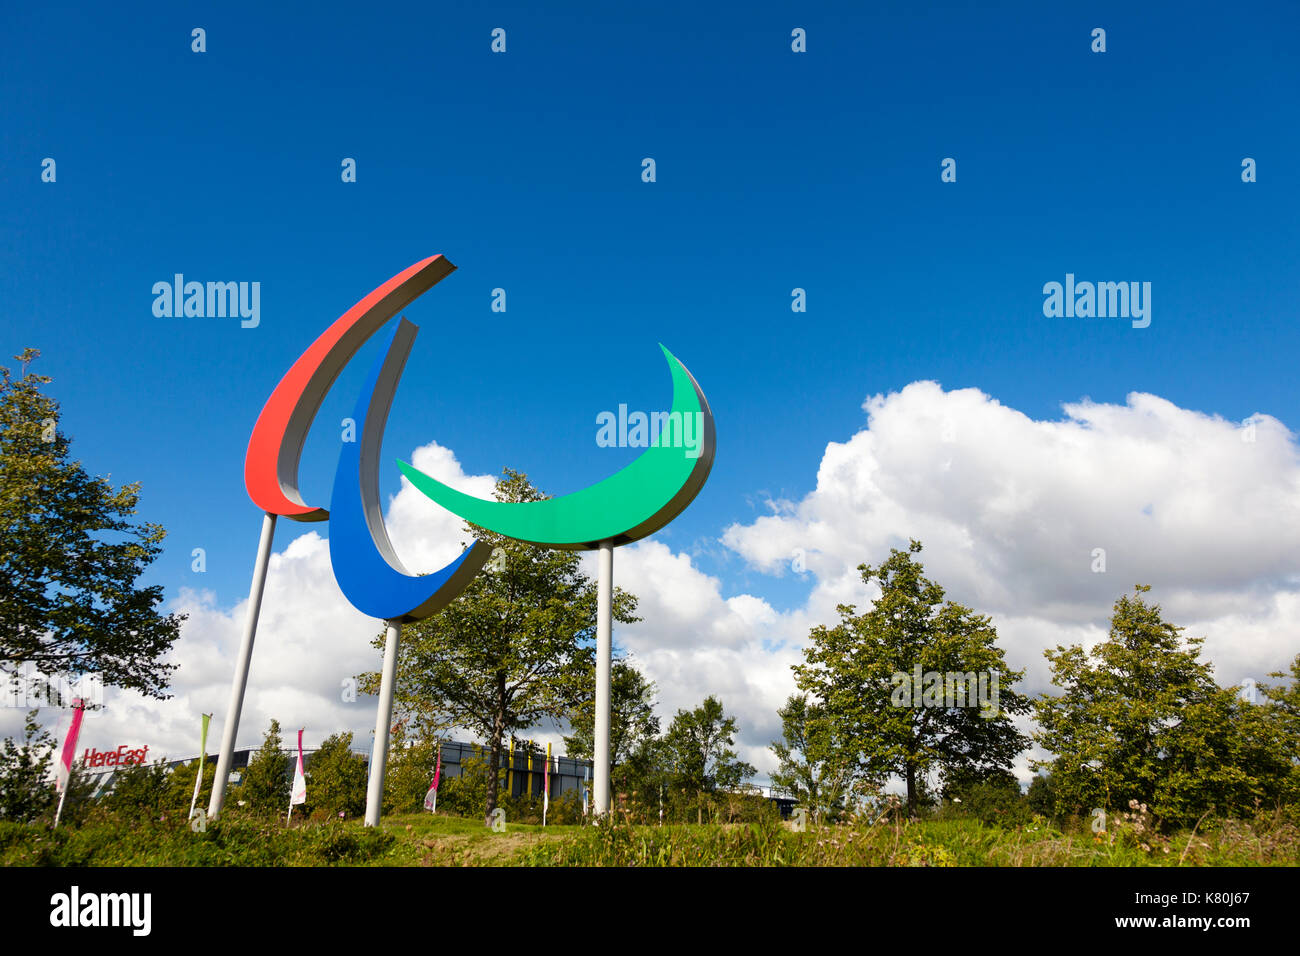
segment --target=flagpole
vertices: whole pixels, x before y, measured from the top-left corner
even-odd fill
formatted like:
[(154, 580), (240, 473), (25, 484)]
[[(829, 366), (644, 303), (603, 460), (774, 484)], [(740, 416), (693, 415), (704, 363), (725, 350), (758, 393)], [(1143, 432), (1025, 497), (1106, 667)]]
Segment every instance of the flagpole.
[(610, 719), (611, 695), (613, 540), (605, 540), (600, 543), (598, 557), (597, 644), (596, 651), (596, 705), (594, 727), (594, 812), (597, 817), (605, 816), (610, 807)]
[(60, 798), (53, 824), (53, 828), (57, 828), (66, 797), (68, 788), (66, 786), (60, 795)]
[(266, 512), (264, 517), (249, 598), (249, 603), (227, 714), (208, 812), (209, 821), (215, 820), (223, 805), (247, 681), (254, 640), (257, 627), (276, 521), (276, 514)]
[(368, 786), (365, 826), (378, 826), (382, 809), (383, 789), (394, 695), (400, 634), (400, 623), (396, 620), (388, 620), (384, 660), (376, 719), (374, 751), (371, 762)]

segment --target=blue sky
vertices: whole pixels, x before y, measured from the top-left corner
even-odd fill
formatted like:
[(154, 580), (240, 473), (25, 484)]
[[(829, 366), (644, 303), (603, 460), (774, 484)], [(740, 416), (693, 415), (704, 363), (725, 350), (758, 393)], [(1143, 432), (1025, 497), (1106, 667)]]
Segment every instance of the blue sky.
[[(718, 459), (703, 494), (659, 539), (730, 593), (753, 593), (781, 612), (802, 606), (814, 584), (765, 572), (718, 542), (725, 529), (769, 513), (769, 499), (800, 500), (814, 491), (822, 453), (867, 426), (863, 400), (922, 380), (975, 389), (1035, 420), (1060, 419), (1064, 402), (1123, 403), (1134, 390), (1234, 422), (1261, 412), (1295, 428), (1297, 206), (1295, 5), (1263, 3), (1246, 14), (1182, 4), (836, 4), (563, 4), (401, 5), (313, 4), (309, 11), (246, 3), (113, 7), (51, 3), (0, 12), (4, 121), (0, 127), (0, 331), (8, 356), (35, 345), (77, 454), (92, 471), (143, 483), (141, 515), (168, 528), (167, 551), (147, 576), (174, 597), (185, 587), (211, 589), (225, 608), (246, 595), (260, 517), (242, 485), (243, 451), (258, 410), (281, 375), (319, 331), (383, 279), (437, 251), (460, 269), (404, 313), (422, 327), (388, 424), (383, 491), (399, 490), (394, 458), (432, 440), (452, 450), (470, 475), (519, 468), (551, 494), (579, 489), (624, 464), (635, 452), (597, 447), (595, 416), (604, 409), (666, 407), (670, 381), (655, 343), (664, 342), (696, 374), (718, 418)], [(261, 324), (252, 330), (229, 318), (155, 318), (151, 286), (180, 272), (188, 279), (261, 282)], [(1044, 317), (1042, 286), (1070, 272), (1082, 280), (1151, 282), (1153, 322)], [(338, 433), (378, 343), (372, 341), (334, 386), (301, 464), (307, 497), (327, 500)], [(342, 158), (357, 159), (357, 183), (340, 182)], [(942, 158), (957, 159), (957, 182), (940, 182)], [(207, 53), (191, 52), (191, 28), (206, 29)], [(507, 313), (489, 311), (494, 287), (507, 290)], [(1242, 158), (1257, 160), (1258, 182), (1241, 182)], [(190, 571), (193, 547), (207, 550), (207, 573)], [(807, 30), (807, 53), (791, 52), (792, 28)], [(507, 30), (507, 52), (489, 51), (494, 27)], [(1106, 29), (1106, 53), (1090, 51), (1092, 28)], [(807, 290), (807, 313), (791, 312), (793, 288)], [(57, 182), (41, 182), (42, 158), (56, 159)], [(642, 158), (656, 160), (657, 182), (641, 182)]]

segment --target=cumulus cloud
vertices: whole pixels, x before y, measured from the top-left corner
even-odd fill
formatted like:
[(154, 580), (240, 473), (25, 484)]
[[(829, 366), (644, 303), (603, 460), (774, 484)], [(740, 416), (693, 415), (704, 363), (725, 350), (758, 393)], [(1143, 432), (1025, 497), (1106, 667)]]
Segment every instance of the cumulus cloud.
[(926, 574), (947, 588), (948, 597), (992, 615), (1012, 667), (1025, 668), (1030, 690), (1049, 690), (1043, 650), (1059, 643), (1092, 644), (1105, 638), (1113, 601), (1139, 583), (1150, 584), (1168, 619), (1187, 627), (1187, 636), (1206, 636), (1205, 650), (1223, 684), (1279, 669), (1300, 650), (1291, 625), (1300, 596), (1300, 472), (1294, 435), (1270, 415), (1255, 415), (1244, 425), (1181, 407), (1151, 394), (1131, 393), (1124, 405), (1079, 402), (1064, 405), (1062, 420), (1036, 421), (974, 389), (945, 391), (935, 382), (916, 382), (899, 391), (866, 399), (867, 426), (844, 442), (827, 445), (814, 490), (798, 503), (779, 502), (771, 514), (724, 530), (723, 541), (757, 569), (782, 575), (798, 548), (817, 579), (804, 611), (810, 617), (833, 622), (836, 603), (864, 603), (875, 595), (861, 583), (858, 563), (875, 564), (913, 537), (922, 541)]

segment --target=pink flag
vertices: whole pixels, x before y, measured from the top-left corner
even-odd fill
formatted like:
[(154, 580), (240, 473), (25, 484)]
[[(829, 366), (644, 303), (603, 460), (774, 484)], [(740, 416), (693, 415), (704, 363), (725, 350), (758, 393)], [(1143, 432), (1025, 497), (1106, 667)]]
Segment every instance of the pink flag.
[(427, 791), (424, 803), (425, 808), (436, 812), (436, 799), (440, 778), (441, 767), (440, 752), (440, 743), (437, 750), (437, 754), (435, 774), (429, 790)]
[(73, 700), (72, 704), (74, 711), (72, 722), (61, 753), (56, 769), (56, 780), (57, 792), (62, 794), (67, 786), (75, 758), (80, 728), (84, 712), (82, 699), (78, 698)]

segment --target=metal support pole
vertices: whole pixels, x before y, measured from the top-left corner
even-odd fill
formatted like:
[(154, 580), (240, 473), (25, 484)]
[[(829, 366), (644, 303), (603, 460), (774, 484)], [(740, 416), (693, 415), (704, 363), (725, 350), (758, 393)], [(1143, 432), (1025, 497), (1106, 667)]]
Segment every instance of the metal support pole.
[(597, 645), (596, 650), (596, 704), (594, 728), (594, 812), (599, 818), (610, 811), (610, 746), (611, 700), (612, 620), (612, 578), (613, 542), (607, 539), (599, 545), (598, 560)]
[(216, 819), (223, 805), (247, 681), (254, 640), (257, 627), (276, 521), (275, 514), (265, 513), (249, 597), (249, 604), (223, 734), (208, 811), (209, 822)]
[(387, 628), (385, 650), (375, 729), (375, 735), (369, 776), (365, 822), (366, 826), (378, 826), (382, 809), (386, 763), (393, 706), (400, 635), (400, 624), (394, 620), (386, 622)]

